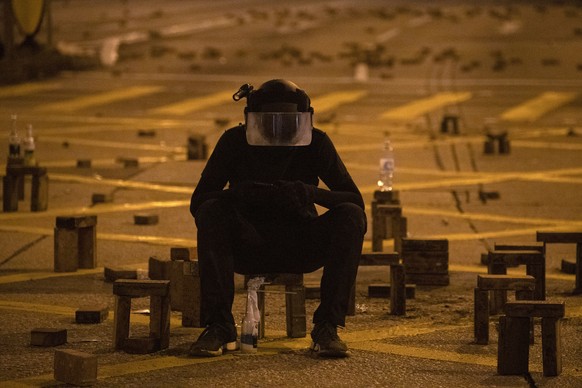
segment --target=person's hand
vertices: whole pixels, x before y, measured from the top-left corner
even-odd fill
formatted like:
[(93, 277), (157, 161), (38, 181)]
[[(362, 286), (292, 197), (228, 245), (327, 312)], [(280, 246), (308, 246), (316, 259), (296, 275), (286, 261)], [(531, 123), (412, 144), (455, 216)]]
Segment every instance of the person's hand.
[(275, 188), (273, 184), (251, 181), (243, 181), (230, 188), (231, 194), (234, 200), (241, 203), (249, 205), (255, 204), (259, 205), (272, 199)]
[(299, 210), (314, 203), (316, 187), (300, 181), (278, 181), (274, 184), (277, 188), (277, 196), (281, 203), (282, 208)]

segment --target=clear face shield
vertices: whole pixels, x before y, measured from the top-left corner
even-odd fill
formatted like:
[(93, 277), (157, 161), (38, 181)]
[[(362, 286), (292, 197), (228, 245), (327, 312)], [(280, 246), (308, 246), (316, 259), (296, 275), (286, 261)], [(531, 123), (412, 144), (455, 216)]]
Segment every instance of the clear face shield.
[(247, 112), (246, 121), (246, 137), (248, 144), (259, 146), (306, 146), (310, 144), (312, 139), (312, 112)]

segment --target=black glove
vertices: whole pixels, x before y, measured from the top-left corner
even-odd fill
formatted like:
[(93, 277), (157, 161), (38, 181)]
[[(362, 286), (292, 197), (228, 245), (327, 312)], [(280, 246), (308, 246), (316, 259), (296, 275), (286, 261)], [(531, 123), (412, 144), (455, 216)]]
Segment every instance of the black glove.
[(274, 194), (276, 189), (275, 185), (266, 183), (251, 181), (244, 181), (235, 185), (230, 188), (230, 195), (236, 203), (246, 206), (256, 207), (264, 206), (273, 201)]
[(280, 203), (281, 208), (293, 211), (299, 211), (300, 214), (308, 207), (314, 203), (316, 187), (299, 181), (277, 181), (275, 184), (276, 188), (277, 198)]

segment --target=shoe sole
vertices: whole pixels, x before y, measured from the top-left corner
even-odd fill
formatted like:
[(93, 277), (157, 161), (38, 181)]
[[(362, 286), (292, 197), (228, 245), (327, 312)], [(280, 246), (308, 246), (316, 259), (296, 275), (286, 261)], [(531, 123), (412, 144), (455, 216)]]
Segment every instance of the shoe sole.
[(229, 342), (227, 343), (217, 350), (199, 349), (194, 350), (189, 352), (190, 356), (207, 357), (215, 357), (223, 355), (227, 351), (234, 351), (238, 349), (236, 340), (233, 342)]
[(348, 350), (344, 351), (340, 350), (325, 350), (323, 351), (319, 349), (319, 345), (312, 343), (309, 349), (312, 355), (312, 356), (316, 357), (329, 358), (342, 358), (349, 357), (349, 352)]

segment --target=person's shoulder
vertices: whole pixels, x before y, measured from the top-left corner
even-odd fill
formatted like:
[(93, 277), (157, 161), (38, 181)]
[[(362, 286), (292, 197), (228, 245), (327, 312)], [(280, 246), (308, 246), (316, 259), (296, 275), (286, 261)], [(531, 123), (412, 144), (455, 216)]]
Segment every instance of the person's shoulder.
[(312, 140), (316, 142), (320, 142), (326, 139), (328, 139), (328, 135), (322, 130), (314, 127), (312, 131)]
[(235, 137), (240, 136), (245, 133), (245, 128), (243, 124), (239, 123), (239, 124), (224, 131), (223, 136), (226, 137)]

